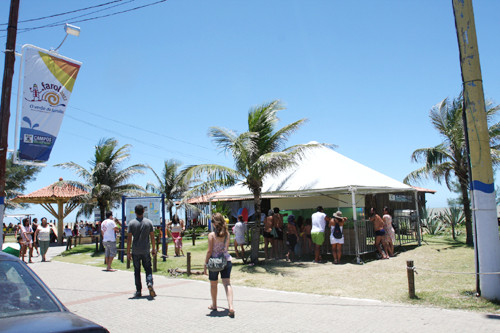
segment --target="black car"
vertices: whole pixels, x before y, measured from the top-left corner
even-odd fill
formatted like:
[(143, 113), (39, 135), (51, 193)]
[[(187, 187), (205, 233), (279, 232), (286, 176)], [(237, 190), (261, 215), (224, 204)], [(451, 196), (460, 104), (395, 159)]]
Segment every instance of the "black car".
[(0, 332), (82, 332), (109, 332), (104, 327), (71, 313), (59, 300), (33, 271), (23, 262), (16, 257), (6, 253), (0, 252)]

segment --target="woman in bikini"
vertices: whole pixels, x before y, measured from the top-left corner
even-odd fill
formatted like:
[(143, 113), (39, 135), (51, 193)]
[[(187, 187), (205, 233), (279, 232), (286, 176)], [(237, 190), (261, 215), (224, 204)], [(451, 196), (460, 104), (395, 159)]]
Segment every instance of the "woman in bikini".
[(182, 233), (185, 229), (183, 220), (179, 220), (179, 218), (177, 214), (175, 214), (172, 221), (168, 224), (171, 230), (171, 234), (174, 242), (175, 248), (175, 257), (179, 257), (182, 250)]
[(286, 255), (286, 260), (294, 261), (295, 249), (295, 247), (299, 238), (299, 236), (295, 222), (295, 217), (294, 215), (290, 215), (288, 216), (287, 237), (288, 245), (289, 247), (288, 252)]
[(304, 235), (303, 239), (304, 245), (303, 250), (305, 249), (304, 253), (310, 254), (312, 251), (312, 240), (311, 236), (312, 222), (311, 218), (307, 218), (305, 222), (304, 231)]

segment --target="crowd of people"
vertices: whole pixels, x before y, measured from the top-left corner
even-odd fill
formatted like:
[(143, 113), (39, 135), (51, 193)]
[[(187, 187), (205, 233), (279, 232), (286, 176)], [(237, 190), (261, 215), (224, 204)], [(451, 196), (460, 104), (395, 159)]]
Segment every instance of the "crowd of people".
[[(3, 239), (4, 243), (7, 234), (13, 234), (19, 245), (20, 260), (26, 261), (25, 259), (27, 256), (28, 263), (32, 263), (35, 256), (33, 252), (36, 252), (36, 257), (40, 257), (42, 262), (46, 262), (46, 254), (50, 244), (57, 241), (58, 235), (56, 223), (51, 220), (49, 221), (44, 216), (39, 223), (38, 218), (31, 219), (28, 215), (17, 224), (10, 223), (7, 225), (3, 223)], [(72, 227), (67, 223), (63, 230), (63, 235), (66, 242), (66, 250), (70, 249), (77, 244), (77, 239), (83, 237), (99, 235), (98, 228), (98, 224), (86, 222), (82, 221), (74, 223)]]
[[(348, 219), (342, 215), (341, 210), (327, 217), (322, 206), (318, 206), (315, 213), (308, 217), (280, 214), (280, 209), (276, 207), (268, 211), (267, 215), (263, 220), (263, 234), (265, 259), (285, 259), (291, 261), (313, 255), (316, 263), (323, 262), (322, 253), (325, 241), (330, 243), (333, 264), (340, 264), (342, 256), (342, 248), (344, 244), (344, 226)], [(388, 207), (384, 207), (382, 218), (371, 208), (368, 219), (373, 223), (375, 238), (375, 247), (380, 259), (384, 259), (394, 256), (395, 233)], [(238, 221), (233, 228), (235, 254), (237, 259), (241, 257), (245, 262), (245, 234), (247, 230), (239, 215)]]
[[(309, 219), (299, 216), (281, 214), (279, 208), (271, 209), (263, 220), (264, 251), (266, 259), (286, 259), (292, 261), (303, 255), (314, 254), (314, 263), (324, 262), (322, 252), (323, 243), (328, 239), (331, 247), (333, 265), (341, 262), (344, 239), (344, 226), (348, 219), (339, 210), (330, 216), (324, 213), (323, 206), (319, 206)], [(212, 301), (208, 308), (212, 311), (218, 310), (217, 302), (218, 280), (220, 275), (227, 299), (229, 316), (234, 318), (233, 291), (230, 281), (232, 258), (229, 252), (230, 236), (227, 221), (219, 212), (212, 216), (213, 230), (208, 236), (208, 247), (205, 259), (204, 274), (207, 274), (210, 282), (210, 292)], [(138, 204), (135, 208), (136, 217), (127, 226), (127, 257), (133, 262), (136, 291), (134, 297), (142, 297), (141, 266), (145, 269), (146, 276), (146, 284), (151, 298), (156, 296), (153, 286), (153, 279), (150, 254), (156, 254), (155, 229), (151, 221), (144, 217), (144, 207)], [(42, 262), (46, 262), (46, 253), (52, 238), (57, 240), (57, 231), (53, 222), (48, 222), (46, 218), (42, 218), (40, 224), (36, 218), (32, 220), (26, 216), (19, 225), (4, 226), (4, 232), (14, 232), (21, 246), (20, 257), (24, 262), (26, 255), (30, 264), (35, 250), (40, 257)], [(380, 258), (385, 259), (394, 255), (395, 234), (388, 206), (384, 207), (382, 217), (372, 208), (369, 214), (369, 219), (373, 224), (375, 239), (375, 248)], [(100, 226), (105, 252), (106, 271), (115, 271), (111, 266), (117, 251), (116, 237), (121, 227), (120, 221), (113, 217), (112, 212), (106, 212), (106, 218)], [(185, 223), (176, 214), (166, 226), (166, 236), (173, 241), (175, 248), (175, 256), (183, 256), (182, 239), (185, 229)], [(64, 229), (64, 235), (67, 241), (67, 249), (71, 249), (74, 239), (78, 237), (98, 235), (98, 225), (81, 221), (71, 228), (67, 224)], [(236, 258), (245, 260), (245, 237), (248, 227), (240, 214), (232, 230), (234, 237), (234, 247)], [(215, 259), (218, 263), (214, 269), (211, 259)], [(283, 218), (287, 218), (286, 225)]]

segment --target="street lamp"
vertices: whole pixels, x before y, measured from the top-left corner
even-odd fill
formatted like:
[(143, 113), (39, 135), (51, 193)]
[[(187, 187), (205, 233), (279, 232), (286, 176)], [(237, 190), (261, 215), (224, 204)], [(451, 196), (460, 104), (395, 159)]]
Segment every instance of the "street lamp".
[(79, 27), (69, 24), (66, 23), (64, 28), (66, 33), (66, 35), (60, 44), (57, 48), (52, 51), (57, 52), (60, 47), (62, 46), (66, 39), (68, 35), (72, 35), (78, 37), (80, 33), (80, 27)]

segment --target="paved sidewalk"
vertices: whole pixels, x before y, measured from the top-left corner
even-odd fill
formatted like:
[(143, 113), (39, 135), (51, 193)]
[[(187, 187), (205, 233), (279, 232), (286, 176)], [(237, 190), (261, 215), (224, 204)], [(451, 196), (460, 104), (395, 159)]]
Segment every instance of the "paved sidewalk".
[[(343, 330), (347, 332), (415, 332), (421, 330), (428, 332), (500, 332), (500, 316), (461, 311), (456, 311), (405, 305), (384, 303), (372, 300), (365, 300), (276, 291), (257, 288), (234, 286), (234, 302), (236, 314), (234, 319), (227, 317), (227, 303), (222, 285), (220, 285), (218, 303), (220, 311), (211, 313), (207, 308), (210, 303), (209, 283), (205, 282), (159, 276), (154, 277), (155, 288), (158, 296), (153, 300), (145, 296), (139, 299), (131, 299), (132, 294), (135, 290), (133, 273), (128, 271), (106, 272), (101, 268), (53, 261), (46, 263), (36, 263), (29, 265), (48, 285), (70, 310), (102, 325), (112, 332), (158, 331), (195, 332), (215, 331), (220, 332), (326, 332)], [(49, 258), (56, 253), (56, 248), (50, 248)], [(142, 292), (147, 295), (147, 289)]]

